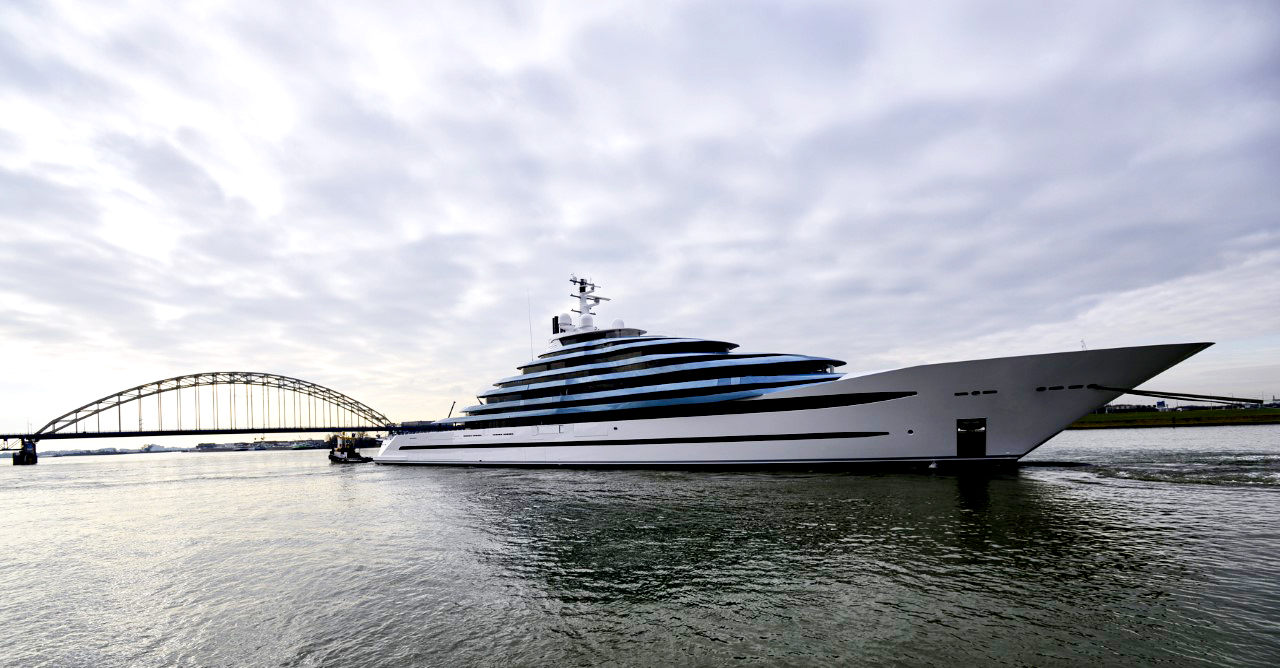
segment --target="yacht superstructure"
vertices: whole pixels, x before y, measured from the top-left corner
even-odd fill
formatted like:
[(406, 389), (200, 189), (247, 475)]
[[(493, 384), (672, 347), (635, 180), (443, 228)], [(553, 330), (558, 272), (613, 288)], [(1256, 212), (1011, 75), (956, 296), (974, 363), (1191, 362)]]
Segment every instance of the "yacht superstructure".
[(1044, 442), (1082, 415), (1122, 394), (1110, 388), (1131, 388), (1212, 344), (1190, 343), (1047, 354), (927, 365), (852, 377), (834, 371), (843, 361), (806, 355), (740, 352), (734, 342), (652, 335), (616, 320), (606, 328), (596, 327), (594, 308), (604, 300), (590, 280), (572, 277), (578, 322), (568, 313), (553, 318), (549, 351), (518, 367), (521, 373), (498, 381), (457, 417), (418, 426), (418, 430), (389, 437), (374, 460), (383, 463), (520, 466), (759, 466), (907, 462), (926, 464), (958, 462), (1012, 462)]

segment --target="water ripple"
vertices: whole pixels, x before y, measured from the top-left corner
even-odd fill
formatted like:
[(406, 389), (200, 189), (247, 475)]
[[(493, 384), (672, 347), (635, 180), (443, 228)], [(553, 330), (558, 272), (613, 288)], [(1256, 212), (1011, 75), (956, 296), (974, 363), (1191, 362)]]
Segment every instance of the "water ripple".
[(138, 456), (133, 464), (56, 461), (0, 474), (7, 521), (0, 531), (10, 562), (0, 572), (0, 613), (14, 631), (2, 662), (25, 666), (115, 666), (720, 665), (1158, 664), (1269, 665), (1280, 650), (1280, 586), (1276, 583), (1280, 496), (1274, 486), (1139, 478), (1111, 472), (1194, 471), (1229, 465), (1253, 473), (1273, 466), (1280, 453), (1248, 439), (1232, 444), (1135, 443), (1095, 434), (1048, 446), (1048, 458), (1092, 461), (1092, 468), (1039, 468), (995, 477), (963, 476), (332, 467), (312, 453), (250, 453), (182, 460), (176, 455)]

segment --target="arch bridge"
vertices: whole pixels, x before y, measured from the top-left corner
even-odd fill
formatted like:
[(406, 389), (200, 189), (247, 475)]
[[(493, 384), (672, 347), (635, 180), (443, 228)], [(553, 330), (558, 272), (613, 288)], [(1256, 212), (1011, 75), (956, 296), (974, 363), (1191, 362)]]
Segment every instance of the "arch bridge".
[(258, 372), (207, 372), (180, 376), (144, 384), (115, 393), (79, 407), (55, 418), (32, 434), (0, 434), (6, 450), (10, 440), (18, 440), (25, 444), (50, 439), (219, 434), (369, 431), (393, 431), (397, 426), (378, 411), (340, 392), (297, 378)]

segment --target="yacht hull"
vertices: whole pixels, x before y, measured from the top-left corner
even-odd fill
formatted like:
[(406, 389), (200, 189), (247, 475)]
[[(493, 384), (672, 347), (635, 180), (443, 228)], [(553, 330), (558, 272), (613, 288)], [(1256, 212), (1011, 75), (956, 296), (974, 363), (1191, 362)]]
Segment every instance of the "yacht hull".
[(406, 433), (389, 437), (373, 460), (385, 464), (516, 466), (675, 467), (760, 467), (798, 465), (1009, 463), (1021, 458), (1082, 416), (1116, 398), (1121, 392), (1099, 388), (1132, 388), (1207, 347), (1210, 343), (1187, 343), (1011, 357), (918, 366), (799, 387), (755, 398), (705, 405), (697, 410), (709, 413), (602, 421)]

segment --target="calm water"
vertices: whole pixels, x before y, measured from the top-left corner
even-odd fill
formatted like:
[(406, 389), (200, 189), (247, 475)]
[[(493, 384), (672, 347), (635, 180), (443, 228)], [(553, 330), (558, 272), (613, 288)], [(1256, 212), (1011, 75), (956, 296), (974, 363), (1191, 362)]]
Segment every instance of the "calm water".
[(1096, 462), (1092, 468), (1031, 468), (996, 477), (909, 475), (465, 469), (329, 465), (323, 451), (165, 454), (44, 459), (35, 467), (1, 466), (0, 618), (6, 626), (0, 666), (37, 666), (822, 665), (1175, 665), (1271, 666), (1280, 661), (1280, 426), (1067, 432), (1037, 452), (1034, 459)]

